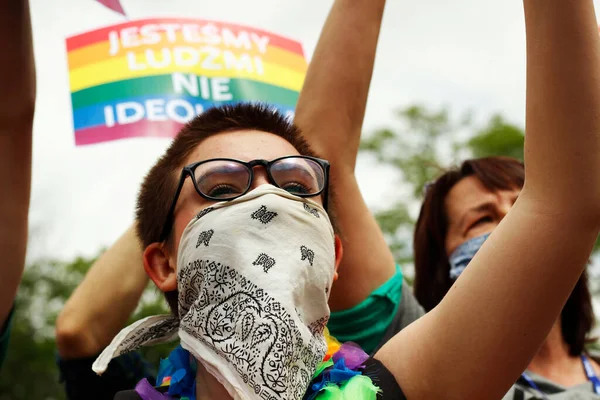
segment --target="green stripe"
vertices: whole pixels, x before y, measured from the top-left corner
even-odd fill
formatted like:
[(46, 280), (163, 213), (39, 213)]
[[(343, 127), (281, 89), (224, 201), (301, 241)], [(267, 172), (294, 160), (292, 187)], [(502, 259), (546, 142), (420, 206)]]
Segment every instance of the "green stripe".
[[(174, 94), (171, 74), (139, 78), (109, 83), (85, 89), (72, 93), (72, 100), (73, 110), (99, 103), (119, 99), (125, 99), (133, 96), (160, 95)], [(234, 101), (247, 100), (268, 102), (284, 106), (294, 107), (298, 101), (299, 92), (264, 83), (245, 79), (238, 79), (232, 78), (229, 85)]]

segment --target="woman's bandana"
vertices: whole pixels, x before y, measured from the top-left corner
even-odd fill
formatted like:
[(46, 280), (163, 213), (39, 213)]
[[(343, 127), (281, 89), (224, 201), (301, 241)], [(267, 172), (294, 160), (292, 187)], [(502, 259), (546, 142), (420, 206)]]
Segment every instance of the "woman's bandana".
[(330, 313), (327, 303), (334, 274), (335, 257), (334, 234), (327, 214), (318, 204), (292, 195), (271, 185), (263, 185), (232, 202), (221, 202), (203, 210), (186, 227), (180, 240), (177, 265), (179, 300), (179, 319), (172, 316), (154, 316), (137, 322), (122, 331), (104, 351), (93, 365), (94, 372), (103, 373), (112, 358), (145, 345), (173, 339), (179, 333), (182, 347), (189, 351), (228, 391), (234, 399), (301, 399), (317, 367), (323, 358), (327, 349), (323, 333)]
[(491, 234), (491, 232), (471, 239), (458, 246), (449, 258), (449, 262), (450, 266), (449, 275), (452, 280), (456, 280), (474, 257), (486, 240)]

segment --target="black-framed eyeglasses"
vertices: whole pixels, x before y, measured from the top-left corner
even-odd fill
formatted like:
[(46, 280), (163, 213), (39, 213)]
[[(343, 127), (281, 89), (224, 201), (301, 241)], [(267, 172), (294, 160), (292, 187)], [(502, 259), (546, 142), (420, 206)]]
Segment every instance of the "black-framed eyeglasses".
[(327, 209), (329, 172), (330, 165), (328, 161), (314, 157), (297, 155), (281, 157), (270, 161), (259, 159), (247, 162), (226, 158), (216, 158), (194, 163), (184, 167), (159, 240), (164, 241), (168, 236), (171, 230), (174, 217), (174, 211), (181, 191), (187, 176), (191, 176), (196, 192), (203, 198), (214, 201), (230, 201), (244, 195), (250, 190), (254, 177), (254, 167), (263, 166), (266, 170), (269, 182), (279, 188), (283, 189), (296, 196), (305, 198), (318, 196), (322, 194), (324, 208)]

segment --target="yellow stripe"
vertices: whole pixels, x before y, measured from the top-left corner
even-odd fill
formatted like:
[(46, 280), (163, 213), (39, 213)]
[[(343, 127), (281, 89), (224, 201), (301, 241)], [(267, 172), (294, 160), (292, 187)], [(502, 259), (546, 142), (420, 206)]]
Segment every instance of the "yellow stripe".
[[(68, 53), (68, 64), (70, 69), (78, 68), (89, 64), (93, 64), (111, 58), (124, 57), (128, 51), (122, 49), (114, 56), (109, 55), (109, 41), (102, 41), (72, 51)], [(261, 56), (264, 62), (277, 64), (302, 72), (307, 70), (307, 63), (303, 56), (286, 50), (276, 46), (267, 46), (266, 54), (261, 54), (256, 51), (249, 51), (242, 49), (228, 49), (238, 56), (244, 53)], [(158, 51), (165, 47), (171, 48), (178, 47), (188, 47), (197, 48), (202, 46), (196, 46), (186, 43), (182, 40), (179, 40), (173, 44), (167, 43), (162, 43), (129, 49), (137, 54), (143, 54), (147, 49)]]
[[(201, 76), (214, 77), (225, 77), (249, 79), (297, 91), (301, 89), (305, 74), (278, 65), (263, 62), (264, 70), (264, 75), (243, 71), (220, 69), (222, 70), (207, 70), (200, 67), (191, 68), (172, 65), (167, 68), (138, 70), (129, 70), (126, 57), (121, 57), (75, 69), (70, 72), (70, 88), (72, 92), (107, 83), (147, 76), (170, 74), (175, 72), (194, 73)], [(214, 61), (223, 65), (220, 57)]]

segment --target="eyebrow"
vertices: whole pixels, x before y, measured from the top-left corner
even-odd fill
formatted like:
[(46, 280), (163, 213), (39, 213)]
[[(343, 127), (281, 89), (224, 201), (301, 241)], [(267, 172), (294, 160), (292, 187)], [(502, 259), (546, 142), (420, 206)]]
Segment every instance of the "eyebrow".
[(494, 203), (492, 202), (486, 202), (481, 204), (480, 204), (469, 209), (461, 218), (458, 226), (461, 230), (462, 231), (466, 220), (470, 213), (476, 213), (486, 211), (493, 211), (494, 209)]

